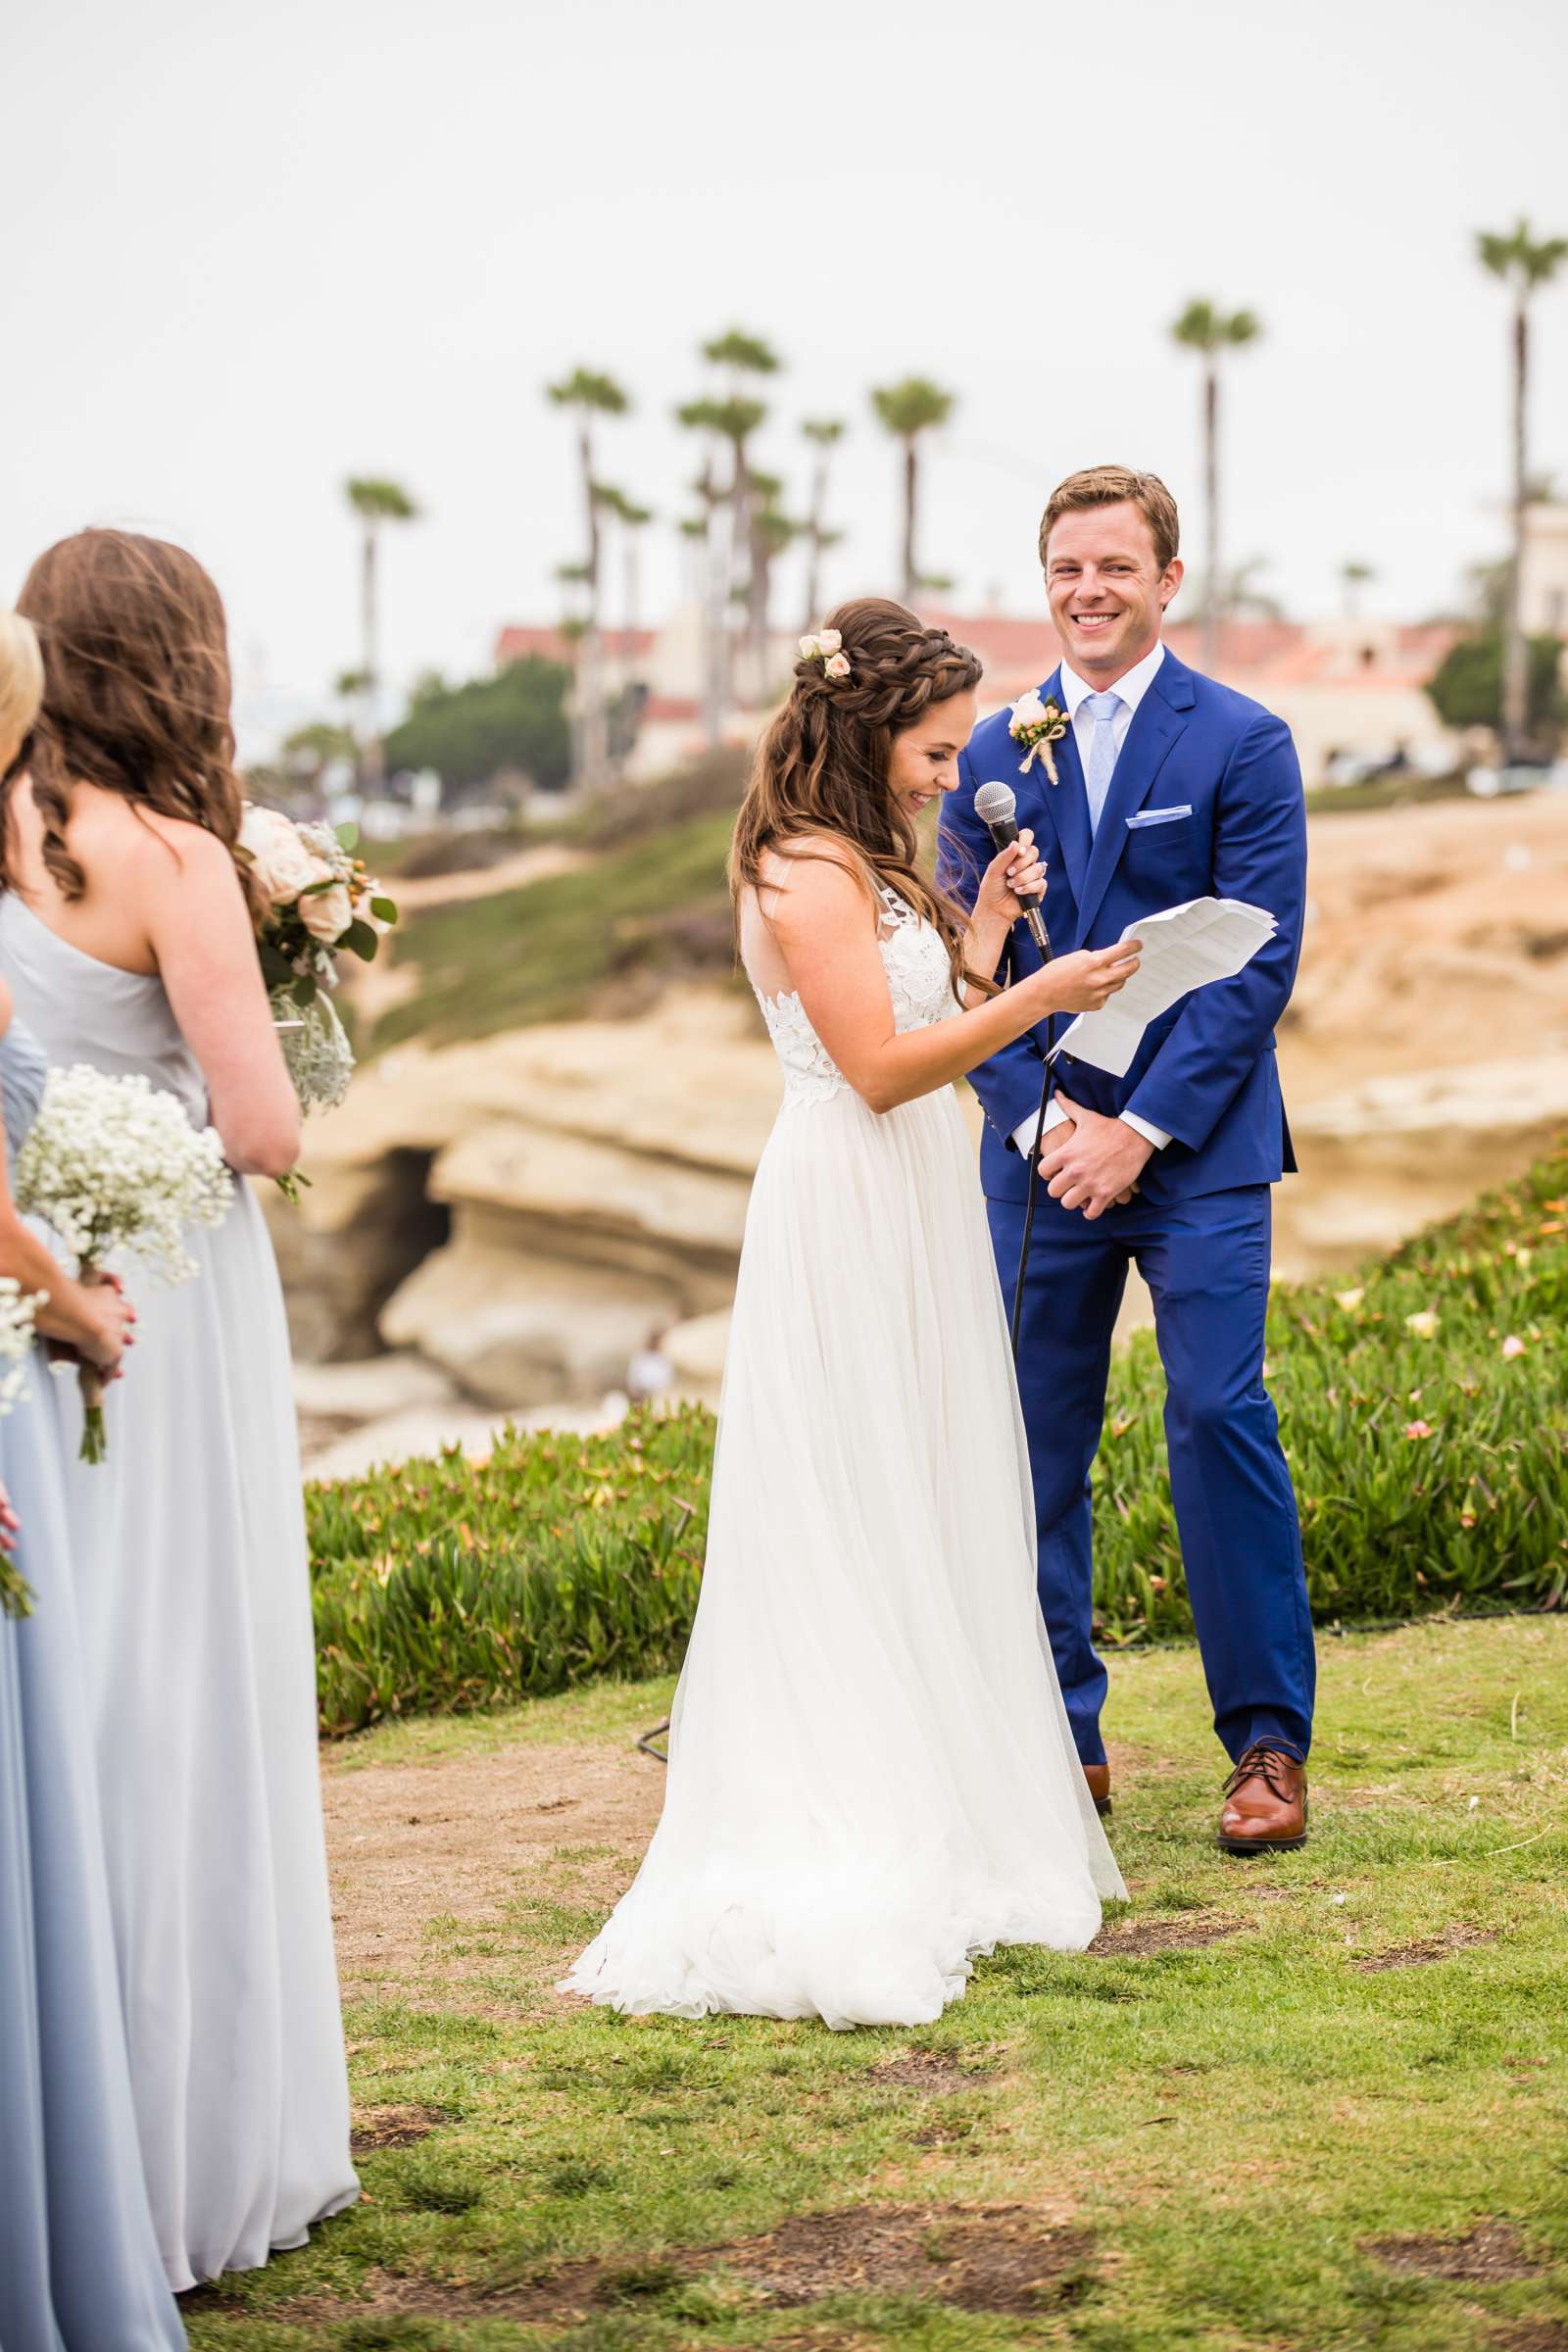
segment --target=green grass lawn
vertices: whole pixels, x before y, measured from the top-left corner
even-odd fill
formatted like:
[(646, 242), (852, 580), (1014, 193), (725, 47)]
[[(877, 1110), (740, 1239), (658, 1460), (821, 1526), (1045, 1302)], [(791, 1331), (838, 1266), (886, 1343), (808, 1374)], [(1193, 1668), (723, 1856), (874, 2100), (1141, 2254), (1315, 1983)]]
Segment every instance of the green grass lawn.
[[(1568, 1623), (1518, 1617), (1324, 1639), (1313, 1838), (1298, 1854), (1234, 1862), (1209, 1844), (1220, 1775), (1194, 1651), (1174, 1646), (1116, 1657), (1109, 1727), (1119, 1775), (1114, 1839), (1135, 1898), (1082, 1957), (1012, 1948), (981, 1963), (966, 1997), (931, 2028), (834, 2034), (808, 2023), (626, 2021), (557, 2000), (549, 1985), (627, 1873), (628, 1845), (563, 1842), (481, 1915), (434, 1889), (413, 1948), (347, 2014), (357, 2113), (386, 2143), (361, 2160), (369, 2201), (318, 2233), (311, 2247), (191, 2302), (192, 2344), (259, 2352), (494, 2351), (516, 2344), (587, 2352), (845, 2352), (1062, 2345), (1093, 2352), (1553, 2351), (1568, 2336)], [(389, 1724), (330, 1752), (327, 1771), (418, 1789), (417, 1815), (440, 1814), (443, 1786), (548, 1753), (624, 1777), (658, 1768), (618, 1760), (668, 1701), (666, 1683), (594, 1686), (501, 1714)], [(339, 1910), (358, 1898), (352, 1840), (336, 1853)]]

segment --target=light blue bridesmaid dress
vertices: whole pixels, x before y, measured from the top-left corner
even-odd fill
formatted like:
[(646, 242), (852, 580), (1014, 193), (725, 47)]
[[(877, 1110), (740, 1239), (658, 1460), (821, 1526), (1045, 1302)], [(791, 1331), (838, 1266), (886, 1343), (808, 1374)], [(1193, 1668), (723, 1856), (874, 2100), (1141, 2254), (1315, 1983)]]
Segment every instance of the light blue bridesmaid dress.
[[(148, 2202), (131, 2095), (63, 1497), (61, 1445), (55, 1386), (39, 1350), (28, 1371), (28, 1397), (0, 1421), (0, 1474), (23, 1524), (17, 1559), (35, 1595), (34, 1615), (20, 1623), (0, 1613), (0, 2352), (174, 2352), (186, 2339), (161, 2262)], [(8, 1153), (14, 1156), (36, 1110), (45, 1065), (41, 1049), (15, 1023), (0, 1040), (0, 1081)]]
[[(83, 1685), (93, 1738), (132, 2092), (151, 2210), (169, 2280), (177, 2293), (225, 2270), (257, 2267), (355, 2199), (348, 2086), (334, 1957), (318, 1758), (316, 1667), (302, 1477), (284, 1301), (260, 1201), (242, 1182), (220, 1228), (186, 1232), (198, 1278), (171, 1288), (128, 1257), (121, 1265), (139, 1315), (127, 1375), (107, 1396), (108, 1461), (92, 1468), (74, 1459), (81, 1420), (74, 1383), (62, 1384), (66, 1511), (76, 1573)], [(90, 1064), (110, 1075), (140, 1074), (204, 1125), (208, 1091), (160, 978), (113, 968), (57, 936), (14, 891), (0, 895), (0, 970), (52, 1064)]]

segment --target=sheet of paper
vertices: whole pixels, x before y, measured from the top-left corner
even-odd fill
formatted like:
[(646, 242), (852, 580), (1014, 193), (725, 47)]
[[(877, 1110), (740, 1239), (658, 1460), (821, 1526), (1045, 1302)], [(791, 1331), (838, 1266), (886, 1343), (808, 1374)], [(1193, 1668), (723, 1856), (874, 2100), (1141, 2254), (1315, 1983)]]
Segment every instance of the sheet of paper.
[(1239, 901), (1205, 898), (1165, 909), (1127, 925), (1120, 937), (1143, 940), (1142, 965), (1126, 987), (1100, 1011), (1078, 1015), (1060, 1040), (1057, 1049), (1120, 1077), (1130, 1068), (1148, 1024), (1194, 989), (1240, 972), (1276, 929), (1275, 918), (1266, 910)]

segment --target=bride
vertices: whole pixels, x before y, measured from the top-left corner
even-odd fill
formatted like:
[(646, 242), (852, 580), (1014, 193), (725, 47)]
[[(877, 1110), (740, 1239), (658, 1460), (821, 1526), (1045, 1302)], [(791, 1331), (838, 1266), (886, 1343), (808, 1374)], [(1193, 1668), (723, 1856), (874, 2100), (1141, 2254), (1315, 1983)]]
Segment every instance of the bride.
[(1128, 946), (1063, 956), (1001, 994), (990, 984), (1024, 894), (1043, 886), (1029, 833), (990, 863), (967, 922), (917, 867), (915, 819), (956, 778), (977, 712), (977, 659), (896, 604), (865, 598), (841, 607), (820, 638), (804, 640), (792, 693), (762, 741), (730, 860), (742, 956), (785, 1072), (784, 1104), (759, 1166), (748, 1217), (720, 1414), (704, 1590), (676, 1698), (663, 1815), (635, 1883), (563, 1985), (621, 2011), (818, 2017), (831, 2027), (926, 2023), (962, 1992), (973, 1956), (1006, 1941), (1081, 1950), (1098, 1931), (1102, 1897), (1125, 1892), (1080, 1771), (1038, 1605), (1029, 1469), (1004, 1319), (968, 1134), (951, 1083), (1054, 1010), (1098, 1008), (1137, 968)]

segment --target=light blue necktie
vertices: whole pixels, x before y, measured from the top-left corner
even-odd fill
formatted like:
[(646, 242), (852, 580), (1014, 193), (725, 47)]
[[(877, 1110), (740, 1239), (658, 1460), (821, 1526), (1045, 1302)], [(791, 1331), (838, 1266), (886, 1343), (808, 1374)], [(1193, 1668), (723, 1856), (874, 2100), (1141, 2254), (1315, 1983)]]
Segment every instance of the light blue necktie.
[(1114, 720), (1123, 706), (1123, 698), (1112, 691), (1086, 696), (1084, 704), (1094, 722), (1086, 770), (1086, 786), (1091, 832), (1096, 834), (1116, 762)]

